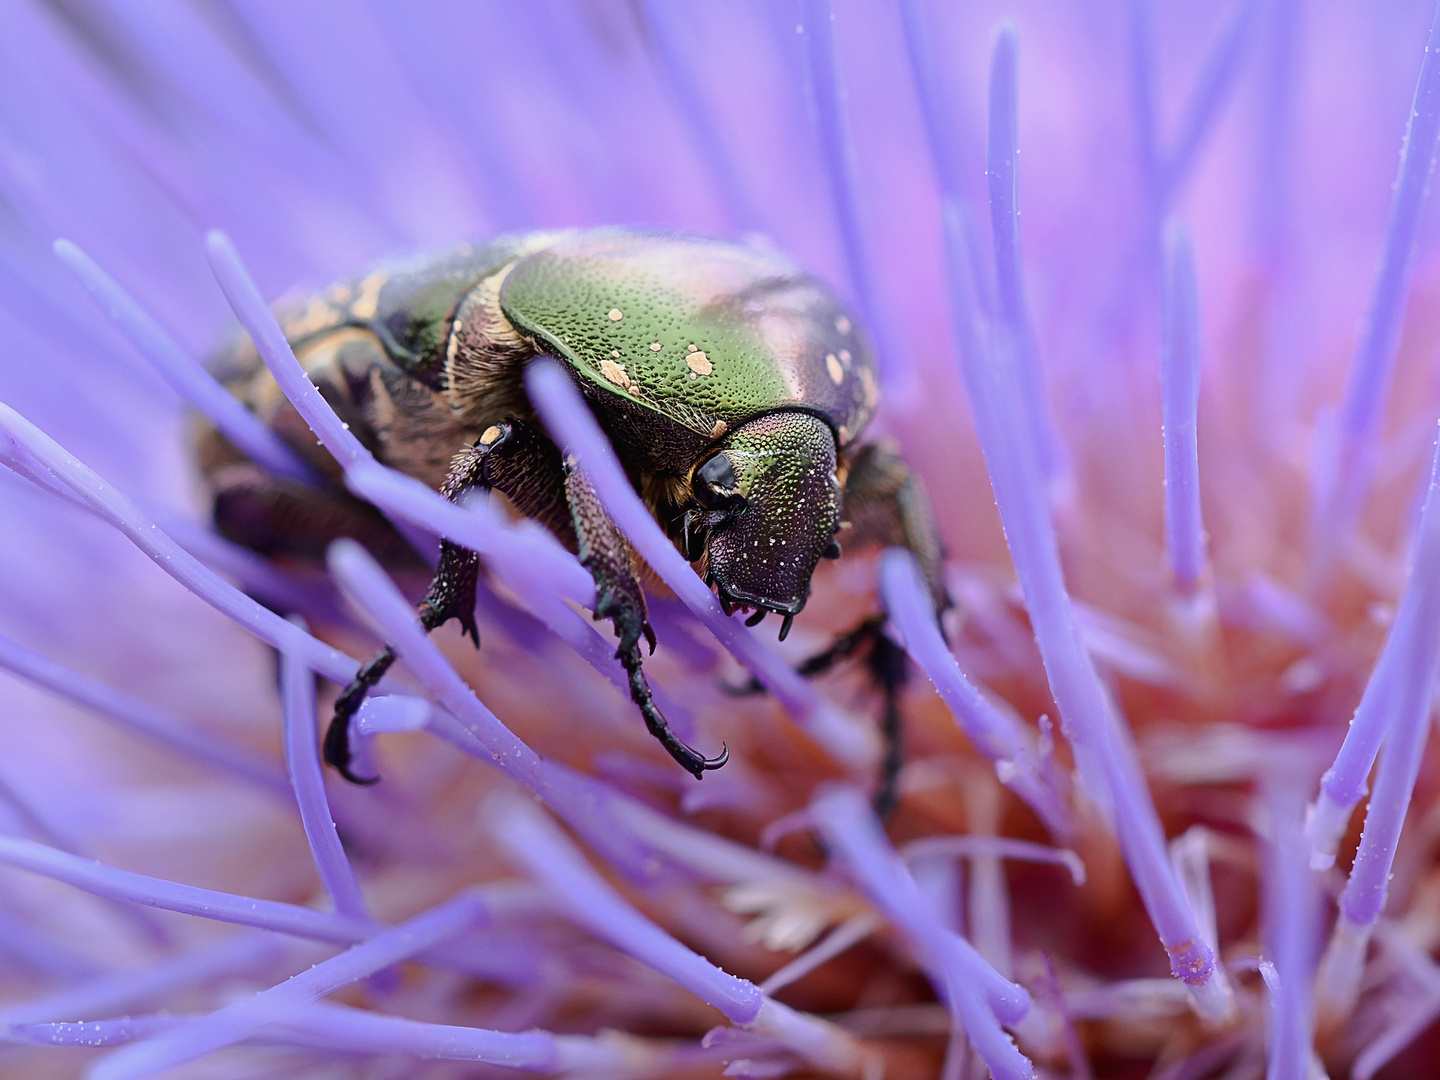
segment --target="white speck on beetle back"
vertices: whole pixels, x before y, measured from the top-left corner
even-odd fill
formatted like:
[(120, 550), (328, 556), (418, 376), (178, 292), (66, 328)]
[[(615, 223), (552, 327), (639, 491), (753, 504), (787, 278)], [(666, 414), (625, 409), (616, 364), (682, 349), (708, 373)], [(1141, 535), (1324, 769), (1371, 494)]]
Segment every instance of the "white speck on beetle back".
[(631, 382), (623, 367), (609, 358), (601, 361), (600, 370), (602, 376), (611, 382), (628, 390), (631, 386)]
[(649, 345), (651, 350), (657, 352), (662, 349), (662, 344), (659, 342), (654, 342)]
[(713, 370), (713, 366), (704, 352), (694, 352), (687, 356), (686, 363), (693, 373), (692, 377), (697, 376), (709, 376)]
[(849, 334), (852, 328), (850, 320), (844, 315), (840, 315), (836, 319), (834, 324), (837, 331), (841, 334)]
[(833, 353), (826, 356), (826, 364), (829, 375), (831, 379), (837, 386), (843, 382), (845, 372), (840, 362)]
[(617, 308), (612, 308), (608, 313), (608, 317), (612, 322), (617, 322), (623, 319), (623, 312)]

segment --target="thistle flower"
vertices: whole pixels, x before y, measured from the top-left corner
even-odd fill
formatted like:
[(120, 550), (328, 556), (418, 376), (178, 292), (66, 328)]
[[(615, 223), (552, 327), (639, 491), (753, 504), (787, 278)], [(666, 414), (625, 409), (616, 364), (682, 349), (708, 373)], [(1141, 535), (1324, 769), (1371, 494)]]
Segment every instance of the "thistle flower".
[[(1439, 1012), (1435, 761), (1426, 751), (1440, 642), (1440, 505), (1430, 296), (1440, 282), (1426, 195), (1440, 130), (1440, 13), (1419, 1), (1354, 12), (1289, 0), (1236, 0), (1222, 10), (1154, 5), (727, 4), (160, 4), (11, 0), (0, 33), (0, 677), (0, 1037), (5, 1076), (553, 1076), (958, 1076), (1428, 1076)], [(731, 762), (698, 785), (659, 754), (630, 709), (586, 572), (538, 526), (441, 496), (374, 461), (303, 377), (265, 302), (348, 274), (381, 255), (511, 230), (628, 222), (732, 235), (783, 248), (849, 295), (876, 345), (887, 395), (874, 435), (895, 440), (930, 488), (956, 610), (937, 616), (908, 554), (853, 552), (823, 570), (789, 640), (731, 621), (638, 502), (589, 413), (554, 366), (531, 364), (526, 389), (656, 577), (653, 678), (664, 712), (686, 738), (729, 745)], [(358, 493), (423, 546), (443, 534), (485, 557), (478, 654), (451, 629), (423, 635), (410, 606), (421, 583), (341, 541), (324, 567), (276, 566), (215, 536), (189, 447), (195, 410), (270, 471), (302, 476), (307, 466), (222, 390), (202, 362), (238, 321)], [(899, 808), (881, 823), (865, 798), (878, 762), (874, 690), (857, 670), (806, 682), (791, 667), (879, 606), (913, 662)], [(321, 772), (315, 726), (380, 638), (403, 660), (360, 718), (361, 748), (386, 782), (359, 790)], [(766, 697), (726, 694), (752, 676)]]

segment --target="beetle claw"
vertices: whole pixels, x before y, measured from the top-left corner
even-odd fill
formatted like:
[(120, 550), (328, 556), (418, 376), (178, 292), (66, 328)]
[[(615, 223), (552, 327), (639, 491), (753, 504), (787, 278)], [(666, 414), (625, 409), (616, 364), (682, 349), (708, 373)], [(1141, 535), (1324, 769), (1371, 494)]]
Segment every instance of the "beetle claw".
[(784, 616), (781, 628), (779, 633), (778, 640), (783, 642), (787, 637), (790, 631), (794, 618), (793, 614), (788, 614)]
[(751, 627), (756, 626), (762, 622), (768, 613), (767, 609), (757, 608), (754, 612), (745, 622), (746, 626)]

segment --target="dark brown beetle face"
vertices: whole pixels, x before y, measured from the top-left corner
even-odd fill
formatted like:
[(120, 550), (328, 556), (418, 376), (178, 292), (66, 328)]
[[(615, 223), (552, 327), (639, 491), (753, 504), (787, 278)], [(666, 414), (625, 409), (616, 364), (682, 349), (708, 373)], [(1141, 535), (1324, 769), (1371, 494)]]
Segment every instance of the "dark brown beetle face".
[(811, 414), (780, 410), (738, 426), (692, 473), (692, 491), (698, 507), (685, 514), (686, 555), (698, 559), (702, 549), (708, 553), (707, 577), (725, 606), (748, 605), (757, 609), (757, 620), (767, 611), (787, 616), (786, 623), (804, 607), (815, 565), (832, 547), (840, 522), (841, 489), (836, 474), (836, 443), (829, 425)]

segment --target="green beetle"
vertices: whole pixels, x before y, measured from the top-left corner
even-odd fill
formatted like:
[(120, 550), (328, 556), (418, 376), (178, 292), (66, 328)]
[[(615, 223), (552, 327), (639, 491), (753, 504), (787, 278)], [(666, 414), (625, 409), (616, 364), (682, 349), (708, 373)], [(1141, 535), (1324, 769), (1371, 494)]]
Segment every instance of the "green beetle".
[[(702, 237), (610, 228), (509, 236), (379, 268), (280, 313), (283, 326), (312, 381), (377, 459), (434, 485), (452, 500), (478, 488), (498, 490), (577, 553), (596, 581), (596, 617), (612, 619), (634, 699), (654, 736), (695, 777), (724, 763), (725, 755), (708, 759), (676, 738), (654, 705), (641, 668), (640, 640), (654, 642), (632, 553), (584, 478), (545, 434), (524, 394), (523, 366), (539, 353), (564, 360), (649, 509), (726, 606), (783, 616), (782, 639), (806, 601), (814, 568), (822, 557), (840, 557), (837, 535), (848, 526), (847, 541), (902, 543), (916, 553), (942, 606), (941, 556), (923, 491), (898, 456), (878, 444), (858, 444), (879, 400), (870, 349), (849, 315), (825, 286), (770, 250)], [(214, 493), (214, 521), (223, 535), (263, 552), (317, 558), (335, 536), (353, 535), (384, 560), (407, 559), (405, 545), (376, 511), (344, 492), (339, 475), (247, 344), (223, 358), (231, 388), (334, 484), (324, 491), (265, 474), (210, 430), (201, 443), (201, 463)], [(478, 560), (469, 550), (444, 542), (436, 575), (418, 611), (427, 631), (456, 618), (478, 645), (474, 615)], [(340, 698), (325, 742), (326, 760), (352, 781), (347, 723), (394, 659), (389, 647), (369, 662)], [(902, 673), (873, 619), (802, 669), (815, 672), (867, 645), (887, 694), (887, 731), (897, 726), (894, 700)], [(899, 753), (892, 751), (881, 797), (892, 784)]]

